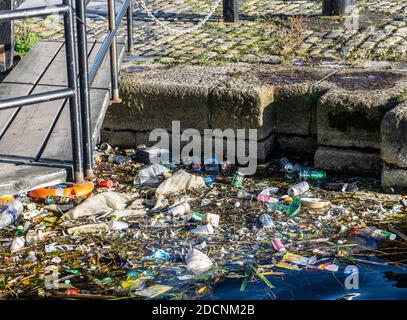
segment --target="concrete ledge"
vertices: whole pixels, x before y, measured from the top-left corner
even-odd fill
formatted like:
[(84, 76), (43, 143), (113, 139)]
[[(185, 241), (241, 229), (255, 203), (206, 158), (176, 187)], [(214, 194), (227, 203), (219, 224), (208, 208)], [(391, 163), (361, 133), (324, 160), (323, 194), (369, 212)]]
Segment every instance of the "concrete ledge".
[(381, 124), (381, 142), (380, 146), (382, 159), (387, 163), (402, 168), (407, 168), (407, 102), (404, 102), (386, 114)]
[(345, 147), (368, 148), (379, 149), (380, 137), (380, 124), (384, 115), (401, 101), (407, 87), (407, 76), (402, 73), (392, 72), (347, 70), (334, 75), (327, 80), (334, 87), (320, 99), (317, 110), (318, 116), (318, 143), (324, 145)]
[(263, 67), (253, 71), (258, 79), (263, 82), (274, 88), (274, 101), (268, 108), (267, 116), (265, 124), (270, 127), (273, 133), (282, 134), (298, 135), (299, 136), (316, 135), (316, 107), (319, 97), (328, 90), (326, 82), (314, 85), (333, 71), (332, 70), (301, 67), (274, 66), (272, 67)]
[[(407, 170), (404, 169), (390, 168), (388, 166), (384, 166), (381, 177), (382, 184), (382, 188), (387, 191), (404, 192), (402, 193), (407, 192)], [(395, 189), (393, 190), (390, 189)]]
[(374, 176), (380, 176), (382, 165), (382, 161), (378, 153), (371, 153), (348, 149), (343, 149), (327, 147), (319, 147), (315, 155), (314, 163), (315, 167), (327, 170), (345, 172), (359, 175)]

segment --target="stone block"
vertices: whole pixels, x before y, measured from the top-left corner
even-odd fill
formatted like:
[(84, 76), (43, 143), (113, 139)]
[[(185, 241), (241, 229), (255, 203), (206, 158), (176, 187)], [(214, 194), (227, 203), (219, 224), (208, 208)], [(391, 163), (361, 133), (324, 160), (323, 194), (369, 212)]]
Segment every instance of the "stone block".
[(404, 102), (393, 109), (386, 114), (381, 123), (381, 139), (380, 148), (383, 161), (389, 164), (402, 168), (407, 168), (407, 102)]
[(381, 177), (382, 187), (386, 192), (392, 192), (407, 193), (407, 171), (406, 169), (396, 168), (391, 168), (387, 166), (384, 166)]
[(369, 152), (365, 152), (357, 150), (326, 147), (322, 147), (320, 146), (315, 154), (314, 164), (316, 168), (344, 173), (348, 173), (353, 174), (367, 176), (380, 176), (382, 165), (382, 161), (378, 153)]
[(396, 72), (347, 70), (336, 74), (326, 79), (334, 88), (320, 98), (317, 109), (317, 128), (318, 144), (330, 146), (365, 148), (379, 149), (380, 139), (380, 125), (383, 118), (386, 113), (398, 104), (405, 94), (405, 89), (407, 85), (407, 77), (405, 74)]

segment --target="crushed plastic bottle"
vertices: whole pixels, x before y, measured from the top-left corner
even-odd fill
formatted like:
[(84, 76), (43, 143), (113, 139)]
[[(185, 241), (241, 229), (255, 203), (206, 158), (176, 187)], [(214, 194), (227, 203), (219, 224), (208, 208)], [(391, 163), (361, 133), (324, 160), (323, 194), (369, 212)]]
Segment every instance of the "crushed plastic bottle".
[(310, 185), (305, 181), (302, 182), (297, 184), (290, 187), (288, 191), (288, 195), (291, 196), (291, 197), (300, 195), (306, 192), (310, 189)]
[(18, 213), (16, 210), (16, 209), (6, 206), (4, 206), (4, 207), (0, 209), (0, 229), (4, 228), (14, 223), (17, 219)]

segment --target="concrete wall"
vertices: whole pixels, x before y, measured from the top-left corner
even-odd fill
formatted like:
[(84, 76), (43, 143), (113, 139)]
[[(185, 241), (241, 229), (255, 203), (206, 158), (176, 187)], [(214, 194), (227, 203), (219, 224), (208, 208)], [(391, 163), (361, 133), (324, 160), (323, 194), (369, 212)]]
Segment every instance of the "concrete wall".
[(207, 128), (232, 129), (257, 129), (258, 159), (264, 161), (273, 156), (285, 155), (293, 157), (313, 159), (316, 167), (328, 170), (347, 172), (353, 174), (382, 177), (383, 186), (403, 189), (407, 187), (407, 104), (402, 102), (407, 98), (407, 75), (397, 72), (375, 71), (355, 69), (347, 70), (317, 69), (304, 67), (228, 65), (220, 67), (186, 66), (182, 67), (150, 67), (139, 73), (123, 73), (121, 81), (121, 92), (124, 104), (110, 106), (102, 131), (102, 140), (123, 146), (134, 146), (140, 144), (149, 144), (148, 137), (152, 129), (161, 128), (171, 131), (172, 120), (181, 120), (181, 130), (194, 127), (201, 136)]

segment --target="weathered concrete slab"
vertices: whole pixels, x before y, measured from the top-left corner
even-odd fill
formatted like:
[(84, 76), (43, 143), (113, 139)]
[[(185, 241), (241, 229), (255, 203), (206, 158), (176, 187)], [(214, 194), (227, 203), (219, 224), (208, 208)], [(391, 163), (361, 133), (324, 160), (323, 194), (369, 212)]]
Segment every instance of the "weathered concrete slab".
[(315, 167), (327, 170), (370, 176), (379, 176), (382, 168), (382, 161), (378, 153), (365, 152), (349, 149), (343, 149), (327, 147), (319, 147), (315, 155), (314, 163)]
[(407, 168), (407, 102), (404, 102), (393, 109), (386, 114), (381, 123), (381, 144), (380, 142), (381, 157), (386, 163), (394, 165), (401, 168)]
[[(258, 139), (253, 140), (249, 139), (248, 135), (243, 139), (236, 138), (232, 139), (231, 136), (220, 136), (215, 134), (210, 136), (205, 136), (200, 134), (193, 137), (200, 139), (202, 153), (206, 142), (210, 141), (209, 145), (214, 145), (217, 143), (222, 146), (223, 155), (227, 156), (227, 141), (235, 145), (235, 150), (237, 150), (237, 145), (244, 145), (244, 152), (249, 156), (249, 146), (253, 143), (257, 145), (257, 152), (255, 156), (258, 161), (262, 162), (267, 160), (275, 152), (276, 144), (275, 135), (271, 135), (260, 140)], [(150, 132), (120, 131), (103, 129), (101, 132), (101, 140), (110, 144), (124, 148), (134, 147), (143, 144), (149, 147), (155, 145), (158, 141), (150, 141)], [(191, 141), (181, 141), (180, 145), (181, 149)], [(173, 136), (169, 134), (170, 149), (171, 149)]]
[(227, 129), (259, 129), (258, 134), (260, 139), (269, 135), (272, 129), (268, 124), (269, 115), (267, 113), (269, 107), (273, 100), (273, 87), (267, 84), (259, 82), (256, 77), (252, 77), (251, 73), (241, 74), (246, 71), (240, 70), (235, 73), (232, 69), (228, 75), (227, 79), (211, 89), (208, 106), (211, 119), (210, 123), (212, 128)]
[(384, 166), (381, 177), (382, 189), (387, 190), (393, 191), (390, 189), (392, 189), (396, 192), (407, 192), (407, 170), (403, 169), (395, 168), (391, 168), (387, 166)]
[(278, 152), (280, 154), (291, 157), (302, 157), (306, 158), (313, 159), (315, 153), (318, 148), (317, 139), (312, 137), (292, 136), (278, 134), (276, 140)]
[[(204, 129), (213, 128), (225, 129), (230, 128), (262, 128), (264, 116), (263, 111), (269, 105), (273, 98), (272, 88), (266, 84), (259, 83), (253, 76), (248, 82), (250, 68), (246, 67), (225, 66), (212, 68), (195, 66), (168, 68), (164, 67), (147, 69), (143, 72), (137, 73), (123, 73), (121, 80), (121, 94), (125, 100), (123, 104), (112, 106), (108, 112), (104, 125), (104, 129), (143, 131), (148, 131), (161, 128), (171, 131), (172, 121), (177, 120), (181, 122), (181, 130), (189, 128), (197, 129), (202, 133)], [(258, 132), (261, 138), (268, 136), (269, 130)]]
[(302, 67), (272, 66), (264, 66), (254, 71), (259, 81), (265, 83), (274, 88), (274, 98), (273, 102), (267, 109), (266, 120), (264, 126), (270, 126), (272, 133), (285, 134), (289, 134), (303, 136), (316, 135), (316, 108), (319, 97), (328, 90), (327, 83), (317, 83), (333, 70)]
[(333, 146), (365, 148), (370, 148), (379, 149), (380, 137), (380, 124), (384, 115), (401, 101), (406, 93), (407, 83), (407, 75), (402, 73), (379, 71), (343, 71), (330, 77), (327, 81), (335, 87), (323, 96), (318, 103), (318, 121), (317, 125), (318, 137), (318, 143), (322, 145)]

